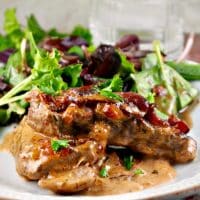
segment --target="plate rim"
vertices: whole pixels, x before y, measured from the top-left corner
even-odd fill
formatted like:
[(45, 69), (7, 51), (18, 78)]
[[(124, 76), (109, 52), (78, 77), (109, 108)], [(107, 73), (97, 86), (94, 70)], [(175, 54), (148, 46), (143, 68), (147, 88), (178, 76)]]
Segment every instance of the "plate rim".
[[(192, 194), (196, 192), (200, 193), (200, 167), (198, 172), (191, 177), (175, 182), (174, 183), (175, 179), (169, 182), (149, 188), (140, 191), (120, 194), (113, 195), (99, 196), (80, 196), (76, 195), (72, 196), (60, 196), (49, 193), (50, 194), (36, 194), (29, 192), (22, 192), (11, 188), (7, 185), (0, 183), (0, 198), (7, 199), (29, 199), (46, 200), (44, 199), (53, 200), (64, 200), (62, 199), (70, 200), (70, 199), (74, 200), (82, 198), (85, 200), (97, 199), (98, 200), (104, 200), (106, 199), (111, 200), (115, 199), (116, 200), (120, 200), (124, 199), (131, 200), (153, 199), (168, 198), (177, 197), (181, 195), (188, 195)], [(195, 81), (198, 90), (200, 90), (200, 81)], [(200, 145), (198, 145), (199, 150), (200, 149)], [(200, 141), (197, 142), (200, 144)], [(196, 158), (194, 161), (191, 162), (195, 162)]]

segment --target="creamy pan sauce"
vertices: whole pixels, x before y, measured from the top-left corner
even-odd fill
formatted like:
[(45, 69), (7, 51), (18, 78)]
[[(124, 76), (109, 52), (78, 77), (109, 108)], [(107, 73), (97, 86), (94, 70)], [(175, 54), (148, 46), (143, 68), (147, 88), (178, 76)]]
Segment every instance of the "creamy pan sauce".
[[(147, 159), (144, 159), (140, 162), (135, 164), (132, 170), (126, 173), (122, 173), (121, 177), (120, 175), (105, 178), (100, 178), (98, 175), (97, 177), (93, 185), (93, 186), (86, 190), (81, 192), (81, 194), (86, 195), (104, 195), (124, 193), (137, 191), (167, 182), (173, 179), (176, 175), (175, 169), (170, 165), (168, 161), (160, 159), (151, 159), (145, 158)], [(12, 134), (7, 134), (3, 142), (0, 146), (0, 150), (2, 150), (13, 151), (10, 149), (13, 139), (14, 135), (13, 134), (15, 133), (10, 133)], [(143, 174), (138, 175), (134, 175), (134, 171), (138, 168), (142, 170)]]
[[(139, 175), (135, 175), (132, 177), (125, 177), (125, 176), (114, 178), (97, 178), (93, 187), (89, 188), (89, 190), (82, 192), (82, 194), (91, 195), (104, 195), (117, 194), (131, 192), (137, 191), (167, 182), (173, 179), (176, 175), (176, 174), (175, 170), (167, 161), (163, 160), (146, 159), (137, 164), (137, 168), (139, 168), (143, 170), (144, 174)], [(134, 169), (133, 172), (134, 174)]]

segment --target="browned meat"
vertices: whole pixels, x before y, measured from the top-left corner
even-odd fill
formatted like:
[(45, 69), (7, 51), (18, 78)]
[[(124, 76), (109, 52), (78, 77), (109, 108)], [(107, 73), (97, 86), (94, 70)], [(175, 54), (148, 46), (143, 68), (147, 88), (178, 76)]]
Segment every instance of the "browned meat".
[(153, 109), (142, 97), (137, 94), (131, 92), (119, 93), (124, 99), (123, 103), (113, 101), (97, 94), (90, 86), (80, 88), (68, 90), (59, 97), (50, 97), (36, 92), (31, 94), (31, 98), (29, 99), (31, 106), (29, 110), (27, 123), (36, 130), (44, 133), (50, 136), (54, 135), (60, 137), (64, 137), (69, 134), (79, 135), (81, 133), (87, 134), (93, 130), (95, 122), (104, 122), (107, 126), (109, 130), (108, 145), (117, 145), (129, 147), (135, 151), (143, 153), (152, 156), (163, 157), (169, 159), (170, 161), (183, 163), (194, 159), (196, 154), (196, 143), (193, 139), (182, 134), (182, 132), (187, 132), (187, 126), (181, 121), (176, 119), (176, 120), (163, 121), (157, 118), (152, 111)]
[[(80, 88), (72, 89), (65, 92), (60, 96), (54, 97), (43, 94), (36, 91), (32, 92), (27, 100), (31, 103), (28, 114), (21, 122), (15, 131), (11, 147), (11, 151), (16, 160), (16, 167), (19, 174), (30, 180), (39, 180), (39, 185), (43, 187), (59, 193), (70, 193), (77, 192), (91, 188), (95, 185), (96, 189), (101, 187), (104, 182), (99, 176), (99, 170), (105, 167), (109, 166), (108, 175), (110, 179), (119, 179), (126, 182), (133, 179), (133, 171), (126, 171), (119, 158), (116, 154), (109, 154), (105, 151), (108, 145), (123, 146), (152, 157), (157, 157), (166, 158), (171, 161), (183, 163), (194, 159), (196, 151), (196, 142), (191, 138), (181, 134), (187, 131), (187, 126), (180, 120), (172, 117), (167, 121), (163, 121), (154, 115), (154, 107), (146, 102), (144, 98), (137, 94), (131, 92), (117, 93), (123, 97), (124, 102), (116, 102), (101, 96), (89, 86)], [(51, 144), (52, 139), (67, 139), (70, 145), (57, 151), (53, 150)]]
[(96, 178), (96, 174), (94, 170), (90, 167), (86, 166), (81, 166), (81, 167), (73, 169), (69, 171), (63, 171), (59, 173), (52, 173), (47, 176), (47, 177), (40, 179), (39, 184), (42, 187), (47, 188), (57, 193), (68, 193), (77, 192), (85, 189), (91, 187), (94, 183)]
[(97, 161), (104, 155), (104, 151), (106, 146), (105, 141), (107, 141), (108, 134), (107, 130), (107, 126), (103, 124), (97, 128), (98, 124), (95, 125), (97, 132), (92, 132), (87, 135), (87, 137), (78, 137), (66, 136), (70, 144), (69, 148), (64, 148), (58, 152), (54, 152), (51, 147), (51, 137), (38, 132), (31, 128), (27, 123), (27, 119), (25, 117), (15, 131), (14, 134), (11, 150), (12, 153), (15, 157), (17, 170), (19, 174), (31, 180), (37, 180), (43, 177), (43, 176), (47, 176), (52, 169), (54, 172), (65, 171), (73, 169), (74, 167), (78, 167), (85, 164), (93, 165)]
[(137, 120), (127, 123), (126, 121), (122, 126), (118, 126), (112, 127), (112, 130), (109, 135), (108, 144), (113, 145), (122, 146), (126, 146), (130, 148), (134, 151), (143, 153), (150, 156), (154, 156), (162, 158), (166, 158), (172, 162), (184, 163), (190, 161), (194, 159), (196, 155), (196, 148), (197, 148), (195, 140), (190, 137), (182, 137), (176, 134), (176, 129), (169, 127), (154, 127), (149, 123), (143, 120)]

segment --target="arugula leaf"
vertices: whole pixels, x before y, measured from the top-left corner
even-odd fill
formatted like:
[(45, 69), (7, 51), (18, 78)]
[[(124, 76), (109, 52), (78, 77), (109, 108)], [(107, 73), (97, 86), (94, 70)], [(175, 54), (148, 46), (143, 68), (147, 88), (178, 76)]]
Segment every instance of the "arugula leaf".
[(157, 85), (161, 85), (165, 88), (167, 92), (165, 96), (160, 96), (155, 98), (155, 103), (158, 109), (162, 112), (166, 114), (176, 114), (180, 110), (187, 106), (196, 96), (198, 92), (195, 88), (192, 88), (191, 84), (188, 82), (179, 74), (173, 69), (167, 65), (163, 62), (162, 57), (160, 51), (159, 43), (154, 43), (154, 48), (156, 53), (157, 59), (157, 65), (147, 69), (144, 69), (143, 71), (133, 74), (133, 72), (130, 76), (135, 82), (133, 89), (147, 99), (149, 98), (149, 94), (151, 94), (153, 88)]
[(79, 46), (74, 46), (70, 48), (67, 52), (67, 53), (72, 54), (78, 55), (81, 59), (84, 58), (84, 53), (81, 47)]
[(167, 65), (163, 63), (161, 56), (160, 48), (159, 44), (155, 43), (154, 46), (155, 51), (157, 56), (158, 62), (159, 63), (163, 82), (167, 89), (169, 94), (172, 97), (176, 98), (175, 104), (174, 107), (176, 106), (178, 111), (182, 109), (188, 105), (197, 95), (198, 94), (198, 90), (194, 88), (192, 88), (191, 84), (187, 81), (179, 74), (173, 69), (171, 68)]
[(172, 77), (174, 81), (174, 88), (177, 95), (178, 110), (180, 110), (184, 108), (193, 101), (196, 96), (198, 95), (198, 91), (197, 89), (192, 87), (190, 83), (184, 79), (181, 75), (174, 70), (172, 68), (171, 71), (169, 66), (168, 69), (168, 75), (170, 76), (172, 73), (173, 75)]
[(3, 75), (4, 78), (6, 82), (12, 85), (13, 86), (17, 85), (19, 83), (23, 80), (24, 80), (25, 77), (23, 73), (19, 70), (21, 63), (21, 58), (22, 60), (21, 55), (19, 51), (10, 56), (7, 63), (4, 68)]
[(25, 52), (26, 48), (26, 41), (27, 40), (23, 39), (20, 46), (20, 50), (16, 51), (14, 54), (10, 55), (6, 64), (4, 67), (2, 67), (0, 71), (0, 75), (3, 77), (6, 82), (13, 86), (17, 85), (19, 83), (24, 80), (25, 76), (23, 72), (24, 69), (26, 64), (26, 56)]
[(68, 140), (58, 140), (52, 139), (51, 141), (51, 145), (52, 149), (56, 152), (62, 149), (63, 148), (65, 148), (69, 146)]
[(135, 88), (134, 88), (138, 93), (146, 98), (148, 97), (149, 93), (151, 93), (153, 87), (161, 84), (160, 75), (159, 75), (157, 66), (156, 66), (149, 69), (144, 70), (135, 74), (131, 74), (130, 76), (135, 82)]
[(174, 61), (167, 61), (167, 63), (166, 64), (174, 69), (180, 74), (187, 80), (200, 80), (200, 64), (196, 63), (194, 63), (182, 62), (178, 63)]
[(150, 53), (148, 54), (147, 55), (143, 60), (142, 65), (142, 70), (149, 69), (157, 65), (157, 57), (155, 53)]
[(25, 113), (26, 109), (24, 108), (27, 108), (19, 103), (21, 102), (15, 102), (13, 103), (9, 103), (8, 108), (0, 108), (0, 123), (1, 125), (5, 125), (9, 120), (11, 116), (12, 113), (15, 113), (19, 115), (23, 115)]
[(25, 74), (24, 76), (23, 71), (26, 67), (26, 39), (22, 39), (21, 45), (20, 46), (20, 50), (19, 50), (10, 56), (4, 68), (4, 72), (3, 74), (4, 78), (7, 82), (13, 86), (17, 85), (20, 82), (25, 78)]
[(46, 33), (39, 24), (34, 15), (30, 15), (27, 20), (27, 26), (29, 30), (30, 31), (32, 32), (34, 39), (36, 43), (40, 42), (46, 35)]
[(80, 25), (76, 25), (78, 26), (75, 26), (71, 34), (73, 36), (78, 36), (84, 39), (89, 43), (87, 44), (92, 44), (92, 35), (89, 29), (86, 28)]
[(124, 158), (123, 162), (124, 160), (124, 165), (127, 170), (131, 170), (131, 169), (134, 164), (134, 159), (132, 155), (130, 156), (128, 156), (124, 157)]
[(69, 86), (71, 87), (75, 87), (80, 86), (79, 84), (81, 80), (80, 77), (80, 76), (82, 69), (82, 64), (72, 64), (74, 65), (70, 65), (64, 68), (63, 72), (63, 76), (65, 76), (70, 79)]

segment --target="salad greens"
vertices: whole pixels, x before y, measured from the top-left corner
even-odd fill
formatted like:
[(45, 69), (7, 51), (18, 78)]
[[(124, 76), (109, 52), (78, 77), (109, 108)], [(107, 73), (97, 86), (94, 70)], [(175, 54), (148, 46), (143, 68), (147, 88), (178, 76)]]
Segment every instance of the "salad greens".
[[(158, 42), (154, 42), (154, 49), (157, 60), (157, 62), (155, 62), (155, 57), (151, 55), (153, 57), (154, 61), (151, 66), (146, 64), (146, 68), (140, 72), (130, 75), (135, 82), (133, 89), (134, 90), (143, 96), (148, 99), (150, 94), (151, 94), (153, 89), (157, 84), (162, 86), (167, 90), (167, 94), (158, 98), (155, 98), (155, 102), (159, 110), (167, 114), (175, 114), (182, 109), (188, 105), (197, 95), (198, 91), (191, 86), (189, 82), (188, 82), (176, 71), (163, 62), (162, 54), (161, 56), (160, 46)], [(151, 99), (152, 101), (152, 96)]]
[[(34, 15), (27, 16), (27, 27), (23, 27), (18, 21), (16, 15), (16, 9), (12, 8), (5, 11), (4, 27), (5, 35), (0, 35), (0, 52), (10, 48), (15, 49), (15, 51), (9, 58), (6, 64), (0, 68), (0, 75), (6, 83), (14, 87), (0, 99), (0, 124), (5, 124), (10, 118), (12, 113), (16, 113), (20, 115), (25, 113), (28, 104), (23, 102), (27, 92), (33, 88), (37, 88), (48, 94), (56, 95), (61, 91), (70, 87), (80, 86), (82, 83), (80, 78), (80, 74), (82, 69), (82, 64), (77, 64), (71, 65), (66, 68), (61, 69), (59, 62), (60, 58), (59, 53), (55, 48), (52, 53), (48, 53), (43, 50), (38, 48), (37, 44), (43, 40), (47, 36), (62, 38), (70, 34), (58, 32), (54, 27), (48, 31), (45, 31), (40, 25)], [(78, 25), (73, 31), (73, 35), (77, 35), (88, 40), (91, 44), (92, 40), (92, 37), (89, 30)], [(73, 46), (69, 51), (69, 53), (78, 54), (82, 59), (84, 55), (82, 50), (82, 48)], [(27, 78), (27, 65), (31, 70), (31, 74)], [(63, 75), (68, 81), (63, 81)]]
[[(16, 9), (6, 9), (4, 24), (4, 35), (0, 35), (0, 53), (10, 48), (15, 51), (9, 57), (7, 62), (0, 69), (0, 78), (12, 87), (10, 91), (4, 93), (0, 99), (0, 123), (4, 124), (9, 120), (13, 113), (20, 115), (24, 114), (28, 105), (24, 100), (28, 92), (33, 89), (38, 89), (47, 94), (52, 95), (57, 95), (61, 92), (71, 87), (77, 87), (82, 86), (84, 82), (81, 75), (86, 59), (85, 49), (89, 56), (94, 53), (97, 47), (92, 44), (92, 36), (89, 30), (79, 25), (74, 28), (70, 34), (58, 32), (55, 28), (48, 30), (44, 30), (40, 25), (34, 15), (27, 16), (27, 23), (26, 27), (22, 26), (18, 21), (16, 15)], [(162, 119), (167, 119), (168, 115), (175, 114), (185, 107), (197, 96), (198, 92), (187, 80), (200, 80), (200, 65), (191, 63), (177, 63), (174, 61), (164, 61), (161, 52), (159, 42), (155, 41), (153, 45), (155, 50), (147, 55), (142, 61), (142, 68), (138, 72), (134, 65), (121, 50), (116, 49), (121, 63), (118, 72), (111, 78), (107, 79), (99, 77), (95, 77), (99, 82), (95, 87), (99, 94), (116, 101), (123, 101), (123, 98), (115, 92), (122, 92), (127, 81), (131, 81), (131, 90), (140, 94), (151, 104), (155, 103), (156, 107), (156, 114)], [(59, 38), (70, 37), (74, 38), (74, 36), (82, 38), (88, 45), (84, 50), (77, 44), (70, 47), (65, 53), (69, 55), (76, 55), (80, 58), (76, 64), (72, 64), (65, 67), (61, 66), (61, 53), (55, 48), (50, 53), (37, 46), (47, 37)], [(159, 85), (164, 91), (164, 95), (159, 95), (154, 91)]]
[(62, 69), (59, 64), (60, 56), (59, 52), (55, 49), (50, 53), (41, 51), (36, 45), (31, 32), (27, 32), (27, 39), (28, 39), (34, 61), (34, 66), (33, 66), (31, 75), (26, 78), (20, 82), (0, 99), (0, 106), (4, 105), (8, 103), (16, 101), (24, 98), (24, 94), (22, 95), (16, 96), (17, 94), (22, 92), (31, 90), (33, 88), (38, 88), (45, 93), (53, 95), (57, 94), (63, 90), (67, 89), (68, 87), (67, 83), (63, 81), (62, 74), (67, 74), (71, 79), (70, 85), (74, 87), (77, 85), (80, 74), (81, 64), (78, 64), (67, 67), (69, 68)]
[(37, 43), (41, 41), (47, 34), (42, 28), (37, 21), (34, 15), (30, 15), (27, 20), (27, 27), (29, 31), (31, 31), (34, 37), (35, 42)]
[(174, 69), (185, 78), (185, 79), (190, 81), (195, 80), (200, 80), (200, 64), (196, 63), (181, 62), (179, 63), (172, 61), (167, 61), (167, 65), (173, 68)]
[[(48, 36), (61, 38), (65, 37), (70, 34), (58, 32), (55, 28), (51, 28), (50, 30), (46, 31), (41, 27), (34, 15), (31, 14), (31, 15), (27, 17), (27, 24), (26, 28), (21, 25), (18, 21), (16, 15), (16, 9), (14, 8), (10, 8), (12, 9), (8, 9), (5, 11), (4, 26), (5, 35), (0, 35), (0, 51), (2, 51), (9, 48), (20, 48), (20, 46), (21, 42), (25, 35), (26, 29), (27, 29), (31, 32), (32, 32), (34, 39), (36, 43), (37, 44), (43, 40), (44, 38)], [(75, 36), (79, 36), (86, 40), (89, 44), (92, 44), (92, 36), (89, 30), (90, 29), (85, 28), (80, 25), (77, 25), (73, 30), (71, 34)]]

